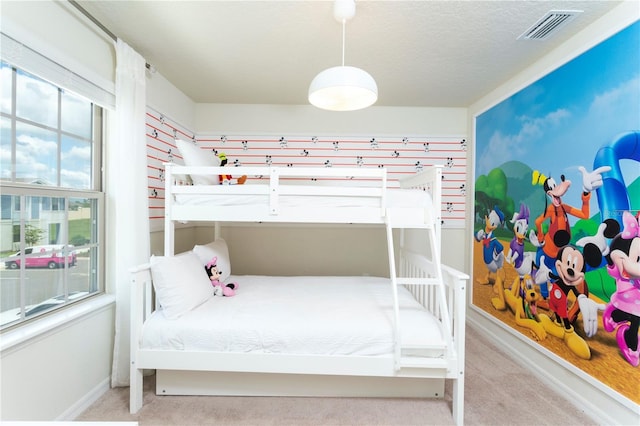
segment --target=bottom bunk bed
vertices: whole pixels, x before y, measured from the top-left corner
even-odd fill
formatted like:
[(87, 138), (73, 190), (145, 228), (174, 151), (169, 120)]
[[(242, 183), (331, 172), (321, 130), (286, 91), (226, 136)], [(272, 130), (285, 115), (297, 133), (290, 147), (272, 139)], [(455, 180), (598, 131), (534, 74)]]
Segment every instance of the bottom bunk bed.
[[(223, 282), (238, 284), (235, 297), (214, 297), (203, 263), (215, 251), (223, 262), (226, 245), (223, 239), (176, 256), (157, 257), (132, 271), (130, 412), (135, 413), (142, 407), (144, 369), (156, 369), (158, 394), (206, 395), (407, 396), (444, 397), (444, 380), (452, 380), (453, 418), (456, 424), (463, 424), (464, 368), (465, 287), (468, 276), (445, 266), (435, 265), (424, 255), (401, 250), (399, 259), (397, 279), (374, 277), (292, 277), (228, 276)], [(433, 276), (442, 276), (442, 281), (432, 280)]]

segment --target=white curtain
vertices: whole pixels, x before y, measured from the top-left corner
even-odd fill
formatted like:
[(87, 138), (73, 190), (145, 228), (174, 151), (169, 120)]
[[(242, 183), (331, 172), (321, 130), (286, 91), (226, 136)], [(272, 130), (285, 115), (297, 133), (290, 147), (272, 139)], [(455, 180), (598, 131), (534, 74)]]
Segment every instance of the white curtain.
[(147, 169), (145, 123), (146, 103), (145, 60), (127, 44), (118, 39), (116, 49), (116, 102), (115, 119), (107, 137), (106, 152), (107, 221), (106, 226), (107, 280), (110, 289), (115, 292), (116, 299), (115, 335), (111, 386), (129, 386), (130, 341), (130, 319), (129, 315), (130, 297), (130, 268), (149, 261), (150, 254), (147, 183)]

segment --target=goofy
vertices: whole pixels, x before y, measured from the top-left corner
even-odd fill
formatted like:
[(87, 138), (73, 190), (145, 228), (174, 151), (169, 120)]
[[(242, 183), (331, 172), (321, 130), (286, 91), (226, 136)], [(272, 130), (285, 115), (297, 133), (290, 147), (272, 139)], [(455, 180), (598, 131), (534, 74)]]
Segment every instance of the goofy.
[[(535, 170), (532, 183), (543, 182), (544, 191), (547, 196), (545, 211), (535, 220), (536, 230), (530, 231), (530, 241), (538, 247), (536, 259), (536, 264), (542, 267), (541, 262), (555, 274), (555, 264), (560, 248), (570, 242), (571, 232), (568, 215), (574, 216), (581, 219), (587, 219), (590, 215), (590, 209), (589, 204), (592, 191), (602, 186), (602, 173), (609, 171), (611, 168), (607, 166), (599, 167), (589, 174), (584, 167), (580, 166), (579, 169), (582, 174), (582, 205), (580, 209), (563, 203), (562, 198), (567, 192), (571, 185), (571, 181), (566, 179), (562, 174), (560, 178), (562, 182), (558, 183), (551, 177), (546, 177)], [(541, 295), (545, 300), (549, 297), (548, 286), (543, 282), (540, 286)], [(555, 238), (558, 231), (562, 231), (566, 239), (559, 247)], [(547, 232), (543, 233), (542, 225), (549, 219), (549, 224)]]

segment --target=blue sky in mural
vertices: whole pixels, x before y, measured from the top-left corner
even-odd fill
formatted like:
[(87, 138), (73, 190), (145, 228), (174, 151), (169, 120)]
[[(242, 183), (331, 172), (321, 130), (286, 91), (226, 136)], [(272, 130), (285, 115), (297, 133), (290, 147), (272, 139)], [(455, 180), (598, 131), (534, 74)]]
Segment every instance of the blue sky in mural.
[[(583, 166), (591, 172), (595, 153), (602, 144), (612, 141), (618, 134), (629, 131), (640, 131), (640, 21), (628, 27), (490, 109), (478, 116), (476, 122), (476, 178), (509, 160), (518, 160), (558, 180), (562, 173), (573, 182), (572, 192), (579, 201), (581, 177), (578, 167)], [(630, 160), (621, 162), (624, 177), (638, 177), (638, 163)]]

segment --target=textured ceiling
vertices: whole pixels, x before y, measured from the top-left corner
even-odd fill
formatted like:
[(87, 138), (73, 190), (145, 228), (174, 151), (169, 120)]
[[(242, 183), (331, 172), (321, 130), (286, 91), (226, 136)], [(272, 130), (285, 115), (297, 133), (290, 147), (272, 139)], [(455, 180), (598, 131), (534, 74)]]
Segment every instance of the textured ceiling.
[[(315, 75), (323, 69), (342, 64), (342, 26), (333, 17), (333, 1), (106, 1), (94, 0), (77, 2), (107, 28), (135, 49), (166, 78), (194, 101), (200, 103), (307, 104), (308, 86)], [(620, 1), (452, 1), (361, 1), (356, 2), (356, 16), (347, 23), (345, 64), (363, 68), (375, 78), (379, 91), (378, 106), (403, 106), (466, 107), (506, 80), (518, 73), (618, 5)], [(549, 10), (581, 10), (577, 17), (546, 40), (516, 40)]]

